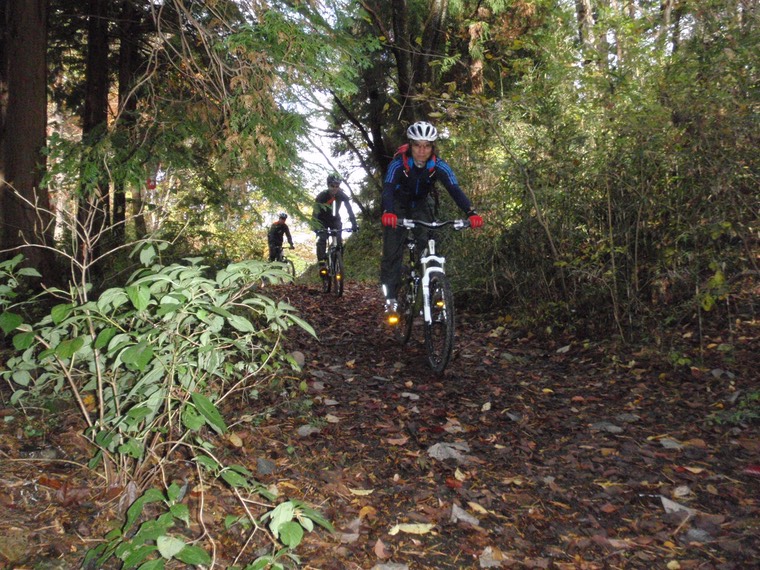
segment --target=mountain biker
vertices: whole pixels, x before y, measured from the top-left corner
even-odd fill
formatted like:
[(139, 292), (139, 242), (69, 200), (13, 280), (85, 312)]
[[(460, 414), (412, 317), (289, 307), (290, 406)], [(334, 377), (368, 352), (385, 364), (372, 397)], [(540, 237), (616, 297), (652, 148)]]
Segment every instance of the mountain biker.
[[(435, 155), (435, 142), (438, 137), (437, 129), (430, 122), (418, 121), (407, 128), (408, 147), (396, 155), (389, 165), (383, 185), (382, 202), (383, 213), (381, 220), (384, 227), (380, 278), (385, 300), (385, 319), (396, 314), (397, 308), (396, 292), (399, 284), (406, 234), (406, 229), (397, 227), (398, 218), (411, 218), (428, 222), (434, 220), (436, 201), (434, 192), (435, 182), (440, 182), (457, 205), (468, 217), (472, 228), (482, 227), (483, 220), (472, 207), (471, 203), (460, 187), (454, 173), (449, 165)], [(415, 238), (424, 248), (427, 233), (424, 228), (414, 229)]]
[[(327, 180), (328, 189), (319, 193), (315, 199), (313, 214), (313, 227), (318, 233), (316, 248), (317, 259), (321, 268), (325, 265), (327, 235), (318, 231), (328, 228), (338, 230), (342, 230), (342, 222), (340, 214), (341, 205), (345, 206), (351, 225), (352, 231), (358, 231), (357, 222), (348, 197), (340, 188), (342, 180), (338, 174), (333, 173), (328, 175)], [(342, 236), (338, 232), (337, 237), (338, 246), (342, 246)]]
[(278, 220), (273, 223), (270, 227), (267, 234), (269, 250), (269, 262), (278, 260), (283, 244), (283, 238), (286, 237), (291, 250), (294, 248), (293, 242), (289, 228), (286, 222), (288, 215), (282, 211), (278, 216)]

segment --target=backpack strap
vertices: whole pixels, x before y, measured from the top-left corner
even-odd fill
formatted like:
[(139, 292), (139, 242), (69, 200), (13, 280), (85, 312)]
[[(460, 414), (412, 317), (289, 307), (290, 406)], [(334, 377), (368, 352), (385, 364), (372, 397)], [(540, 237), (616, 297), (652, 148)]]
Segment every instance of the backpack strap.
[[(401, 155), (403, 163), (405, 175), (408, 177), (411, 166), (409, 159), (409, 144), (407, 143), (398, 148), (395, 155)], [(427, 163), (428, 174), (430, 179), (431, 179), (435, 176), (437, 163), (437, 157), (433, 154)]]

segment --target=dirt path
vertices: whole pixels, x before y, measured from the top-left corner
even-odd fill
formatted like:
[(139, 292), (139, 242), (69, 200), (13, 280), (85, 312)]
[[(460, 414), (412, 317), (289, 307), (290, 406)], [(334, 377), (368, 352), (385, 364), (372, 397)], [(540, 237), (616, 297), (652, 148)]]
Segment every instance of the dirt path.
[(425, 364), (420, 329), (406, 351), (395, 345), (380, 318), (381, 301), (374, 287), (349, 284), (344, 298), (334, 301), (305, 286), (287, 296), (318, 328), (320, 344), (301, 338), (293, 346), (306, 356), (303, 378), (308, 382), (316, 416), (325, 420), (317, 433), (292, 440), (294, 463), (307, 498), (323, 506), (341, 531), (337, 538), (311, 541), (315, 558), (306, 557), (313, 568), (402, 568), (476, 568), (499, 567), (528, 568), (750, 568), (758, 559), (760, 479), (748, 468), (760, 462), (760, 443), (757, 429), (711, 423), (707, 419), (754, 386), (751, 343), (738, 350), (736, 370), (675, 370), (655, 355), (614, 353), (612, 346), (570, 338), (543, 343), (472, 314), (458, 313), (456, 356), (443, 377), (432, 374)]
[[(760, 530), (760, 441), (757, 422), (747, 425), (711, 421), (720, 411), (737, 410), (743, 396), (758, 390), (757, 332), (746, 322), (735, 343), (734, 364), (727, 366), (714, 350), (706, 367), (675, 369), (656, 353), (572, 338), (541, 341), (502, 324), (459, 311), (455, 357), (444, 375), (433, 375), (425, 364), (420, 329), (405, 350), (395, 344), (381, 319), (377, 287), (349, 282), (341, 300), (323, 294), (314, 286), (300, 285), (270, 290), (271, 294), (296, 306), (318, 332), (319, 343), (303, 332), (290, 334), (289, 349), (304, 354), (303, 372), (283, 375), (280, 398), (239, 401), (228, 411), (242, 445), (229, 447), (230, 457), (251, 469), (263, 484), (276, 486), (280, 494), (316, 505), (337, 527), (334, 535), (321, 530), (308, 533), (298, 551), (302, 568), (370, 570), (500, 568), (599, 569), (745, 569), (757, 567)], [(3, 486), (0, 496), (0, 568), (73, 568), (104, 529), (95, 514), (113, 512), (114, 504), (101, 498), (61, 503), (62, 492), (42, 477), (80, 489), (95, 485), (84, 468), (58, 463), (53, 474), (44, 458), (18, 462), (25, 436), (7, 420), (0, 435)], [(219, 528), (227, 515), (240, 512), (220, 492), (207, 497), (205, 516)], [(244, 536), (231, 533), (217, 541), (218, 568), (230, 564)], [(76, 425), (64, 426), (49, 436), (51, 448), (72, 447)], [(265, 414), (267, 421), (242, 421), (246, 414)], [(26, 550), (27, 556), (11, 555), (10, 548)]]

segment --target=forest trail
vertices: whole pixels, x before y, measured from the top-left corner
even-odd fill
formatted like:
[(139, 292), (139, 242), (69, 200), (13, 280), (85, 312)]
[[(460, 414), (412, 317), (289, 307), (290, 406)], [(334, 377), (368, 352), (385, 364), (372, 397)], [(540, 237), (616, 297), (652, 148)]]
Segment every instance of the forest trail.
[(340, 532), (334, 537), (309, 538), (315, 557), (307, 556), (310, 568), (588, 568), (749, 568), (758, 561), (760, 440), (757, 427), (741, 427), (708, 421), (754, 386), (758, 360), (755, 337), (749, 334), (736, 352), (736, 369), (673, 367), (657, 352), (571, 338), (540, 340), (528, 333), (458, 310), (455, 356), (443, 376), (433, 374), (427, 366), (420, 327), (406, 349), (396, 345), (382, 319), (382, 300), (376, 286), (348, 282), (344, 297), (337, 300), (309, 286), (296, 286), (284, 295), (317, 329), (320, 343), (300, 334), (291, 347), (306, 356), (302, 379), (308, 384), (315, 417), (323, 420), (316, 432), (290, 440), (296, 449), (291, 462), (305, 498), (323, 507)]
[[(454, 357), (444, 375), (434, 375), (426, 364), (420, 328), (405, 349), (396, 345), (382, 319), (381, 299), (376, 285), (348, 282), (342, 299), (323, 294), (314, 283), (264, 288), (267, 295), (290, 302), (317, 331), (319, 341), (299, 329), (288, 331), (287, 350), (304, 354), (303, 371), (282, 373), (282, 391), (229, 401), (225, 412), (237, 444), (220, 438), (217, 452), (250, 469), (263, 485), (276, 486), (281, 496), (302, 500), (322, 511), (337, 529), (333, 535), (318, 527), (296, 549), (303, 569), (364, 570), (515, 568), (568, 569), (746, 569), (757, 566), (760, 528), (760, 442), (757, 422), (746, 425), (713, 421), (719, 411), (735, 409), (740, 396), (757, 389), (757, 335), (749, 323), (736, 332), (734, 364), (675, 368), (657, 351), (569, 337), (546, 339), (459, 309)], [(0, 436), (2, 466), (0, 568), (74, 568), (104, 532), (106, 514), (113, 519), (116, 501), (87, 495), (98, 483), (88, 470), (42, 456), (29, 457), (17, 424), (5, 420)], [(228, 516), (242, 513), (223, 487), (215, 487), (204, 498), (204, 520), (213, 536)], [(46, 447), (82, 464), (88, 459), (73, 421), (46, 435)], [(230, 566), (247, 536), (236, 527), (216, 538), (217, 569)], [(250, 560), (265, 543), (247, 548), (238, 564)]]

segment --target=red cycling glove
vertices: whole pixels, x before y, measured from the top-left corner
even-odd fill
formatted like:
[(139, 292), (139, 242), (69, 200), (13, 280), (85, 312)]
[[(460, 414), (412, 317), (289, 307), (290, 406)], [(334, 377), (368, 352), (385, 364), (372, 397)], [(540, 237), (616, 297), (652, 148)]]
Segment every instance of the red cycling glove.
[(396, 214), (387, 212), (383, 214), (381, 219), (382, 225), (387, 227), (396, 228), (398, 219)]
[(483, 220), (481, 216), (475, 213), (469, 216), (469, 220), (471, 228), (478, 228), (483, 226)]

